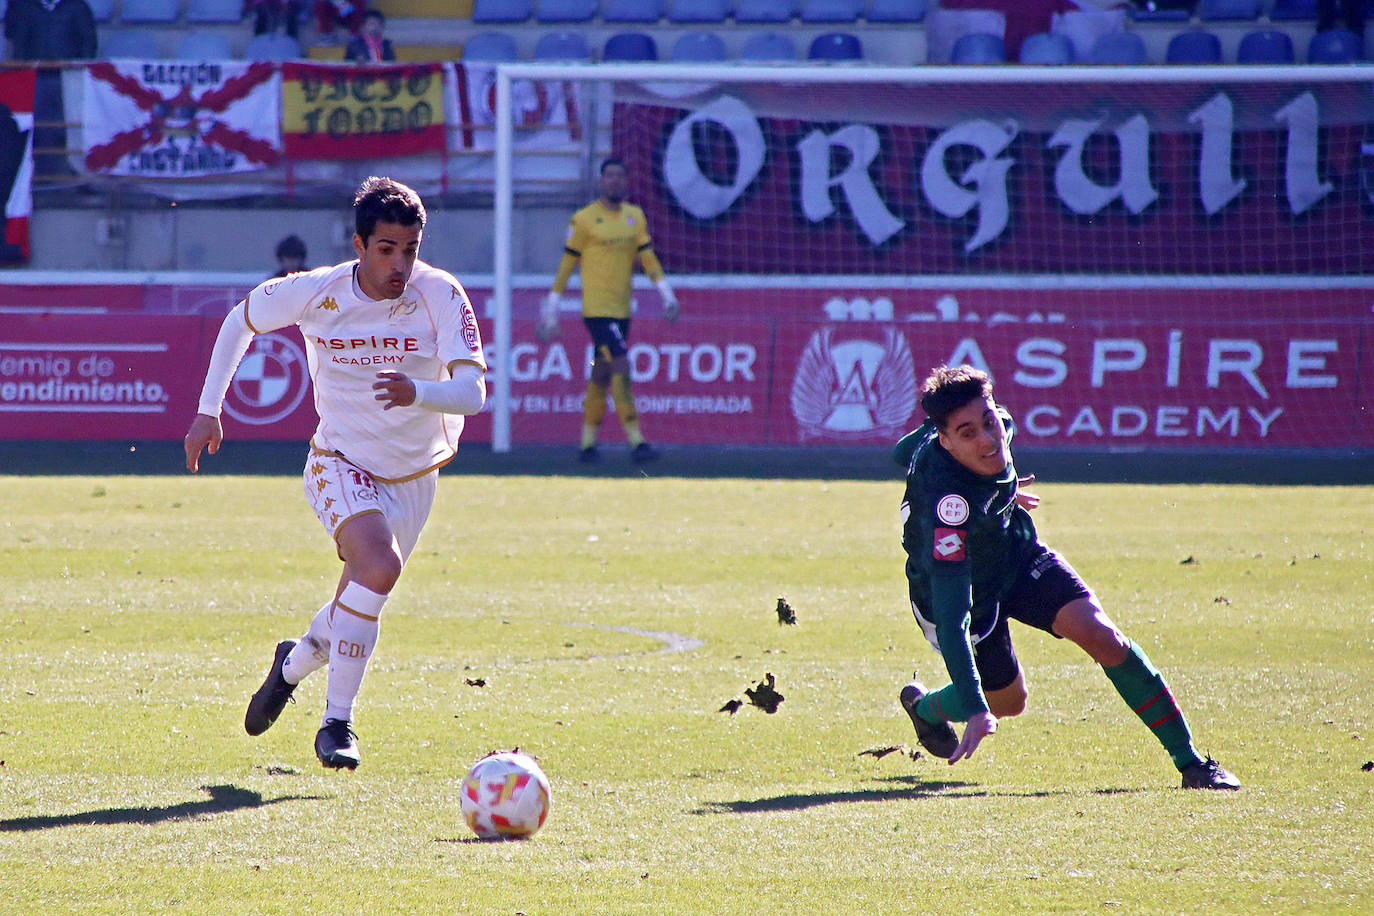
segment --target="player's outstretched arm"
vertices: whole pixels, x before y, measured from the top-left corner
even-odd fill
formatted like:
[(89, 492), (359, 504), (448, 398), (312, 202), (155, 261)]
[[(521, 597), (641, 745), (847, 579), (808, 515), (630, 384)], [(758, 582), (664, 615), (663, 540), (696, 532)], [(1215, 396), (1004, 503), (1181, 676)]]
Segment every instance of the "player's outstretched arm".
[(184, 440), (187, 469), (193, 473), (198, 472), (200, 453), (208, 447), (209, 454), (216, 454), (223, 439), (222, 425), (218, 417), (198, 413), (193, 419)]

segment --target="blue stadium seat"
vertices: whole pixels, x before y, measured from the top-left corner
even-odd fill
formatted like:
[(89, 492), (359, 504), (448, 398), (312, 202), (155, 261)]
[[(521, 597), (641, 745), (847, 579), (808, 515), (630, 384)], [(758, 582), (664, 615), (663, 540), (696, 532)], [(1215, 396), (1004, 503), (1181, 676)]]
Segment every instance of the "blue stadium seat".
[(730, 14), (730, 0), (672, 0), (668, 18), (672, 23), (724, 23)]
[[(114, 0), (92, 0), (89, 4), (96, 22), (101, 23), (108, 22), (113, 14)], [(241, 10), (241, 3), (235, 5), (242, 11)]]
[(1166, 48), (1165, 61), (1170, 64), (1209, 64), (1222, 62), (1223, 54), (1219, 37), (1214, 33), (1201, 29), (1190, 29), (1178, 33), (1171, 38)]
[(466, 61), (481, 62), (511, 62), (519, 60), (518, 46), (513, 36), (503, 32), (482, 32), (472, 36), (463, 44), (462, 59)]
[(533, 16), (532, 0), (474, 0), (472, 19), (473, 23), (513, 23), (524, 22)]
[(590, 51), (584, 35), (579, 32), (551, 32), (540, 36), (535, 45), (533, 52), (533, 60), (586, 61), (590, 59)]
[(602, 56), (602, 61), (654, 61), (658, 59), (657, 45), (653, 38), (647, 34), (635, 32), (616, 33), (608, 38), (604, 46)]
[(245, 48), (244, 59), (251, 61), (285, 61), (298, 59), (303, 56), (297, 40), (287, 35), (279, 33), (263, 33), (250, 38)]
[(1134, 32), (1123, 31), (1119, 32), (1107, 32), (1096, 39), (1085, 61), (1091, 64), (1116, 65), (1140, 65), (1148, 63), (1148, 53), (1144, 42), (1140, 35)]
[(773, 32), (759, 32), (750, 35), (744, 42), (739, 55), (739, 60), (755, 62), (792, 61), (797, 60), (797, 50), (794, 42), (788, 36)]
[(187, 23), (237, 23), (243, 18), (243, 0), (189, 0), (185, 16)]
[(1276, 0), (1268, 13), (1268, 18), (1272, 21), (1316, 20), (1318, 16), (1317, 0)]
[(1006, 62), (1005, 47), (1002, 36), (983, 32), (972, 32), (959, 36), (951, 50), (951, 64), (998, 64)]
[(1276, 64), (1293, 63), (1295, 59), (1293, 43), (1287, 32), (1270, 29), (1257, 29), (1246, 34), (1241, 38), (1237, 50), (1237, 62), (1243, 64)]
[(808, 59), (813, 60), (844, 61), (857, 61), (863, 59), (862, 43), (856, 34), (842, 32), (830, 32), (818, 36), (811, 42), (808, 52)]
[(800, 18), (803, 23), (852, 23), (858, 20), (863, 11), (863, 0), (802, 0)]
[(535, 11), (535, 19), (541, 23), (580, 22), (588, 22), (597, 15), (597, 0), (537, 0)]
[(179, 60), (210, 61), (234, 59), (228, 39), (219, 33), (202, 31), (189, 31), (182, 38), (177, 46), (175, 58)]
[(157, 39), (154, 33), (146, 29), (138, 28), (126, 28), (106, 31), (100, 44), (101, 57), (108, 59), (147, 59), (154, 60), (160, 58)]
[(123, 0), (121, 10), (121, 21), (128, 23), (132, 22), (143, 23), (168, 23), (176, 21), (180, 14), (179, 0)]
[(1312, 63), (1338, 64), (1358, 61), (1363, 53), (1363, 43), (1360, 36), (1345, 28), (1334, 28), (1315, 33), (1310, 40), (1307, 49), (1307, 62)]
[(1199, 18), (1203, 20), (1254, 20), (1258, 18), (1261, 12), (1262, 0), (1202, 0), (1198, 10)]
[(1019, 60), (1021, 64), (1048, 65), (1060, 65), (1072, 63), (1074, 58), (1072, 41), (1066, 36), (1058, 33), (1039, 32), (1029, 35), (1024, 40), (1020, 49)]
[(784, 23), (790, 21), (797, 13), (796, 0), (738, 0), (734, 18), (737, 23)]
[(1129, 9), (1131, 17), (1134, 21), (1153, 22), (1186, 21), (1190, 19), (1196, 5), (1195, 0), (1148, 0), (1130, 4)]
[(726, 60), (728, 56), (723, 40), (713, 32), (689, 32), (680, 36), (674, 44), (670, 53), (670, 61), (681, 61), (713, 62)]
[(664, 14), (664, 0), (603, 0), (600, 17), (606, 22), (624, 22), (647, 23), (657, 22)]
[(865, 16), (868, 22), (898, 23), (914, 23), (923, 21), (928, 7), (927, 0), (872, 0)]

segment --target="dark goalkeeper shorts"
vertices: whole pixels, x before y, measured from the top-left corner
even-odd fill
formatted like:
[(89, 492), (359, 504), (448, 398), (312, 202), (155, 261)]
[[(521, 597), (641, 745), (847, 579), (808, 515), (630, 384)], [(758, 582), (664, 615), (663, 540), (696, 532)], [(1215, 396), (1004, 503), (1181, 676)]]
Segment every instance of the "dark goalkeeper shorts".
[(592, 339), (597, 356), (608, 360), (626, 356), (628, 352), (628, 335), (631, 320), (599, 317), (586, 317), (584, 323)]
[(985, 691), (999, 690), (1013, 684), (1020, 669), (1012, 643), (1007, 619), (1014, 619), (1053, 635), (1052, 624), (1057, 613), (1069, 602), (1091, 595), (1091, 591), (1068, 562), (1056, 552), (1038, 542), (1034, 551), (1025, 563), (1009, 591), (999, 603), (997, 622), (989, 633), (974, 646), (975, 663)]

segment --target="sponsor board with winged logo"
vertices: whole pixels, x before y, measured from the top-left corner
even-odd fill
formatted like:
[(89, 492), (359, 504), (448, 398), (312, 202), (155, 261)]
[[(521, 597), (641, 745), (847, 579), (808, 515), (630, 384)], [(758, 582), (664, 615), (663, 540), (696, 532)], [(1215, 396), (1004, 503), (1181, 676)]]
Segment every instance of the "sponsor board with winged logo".
[(911, 349), (904, 335), (894, 328), (885, 328), (881, 342), (864, 337), (837, 338), (838, 328), (827, 326), (813, 333), (798, 360), (791, 391), (791, 408), (798, 425), (799, 439), (817, 438), (843, 441), (897, 436), (904, 432), (917, 404), (917, 385)]

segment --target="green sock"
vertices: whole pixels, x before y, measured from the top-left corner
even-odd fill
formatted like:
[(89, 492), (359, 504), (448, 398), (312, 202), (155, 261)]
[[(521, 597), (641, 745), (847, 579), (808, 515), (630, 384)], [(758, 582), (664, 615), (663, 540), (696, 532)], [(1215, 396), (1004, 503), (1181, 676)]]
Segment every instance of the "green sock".
[(1162, 675), (1152, 664), (1142, 648), (1131, 641), (1127, 658), (1117, 666), (1103, 666), (1103, 670), (1120, 695), (1152, 732), (1168, 752), (1179, 769), (1203, 761), (1193, 745), (1191, 733), (1186, 721)]
[(960, 699), (954, 684), (950, 683), (939, 690), (927, 693), (916, 705), (916, 713), (927, 721), (936, 724), (948, 721), (967, 722), (973, 711), (967, 709)]

